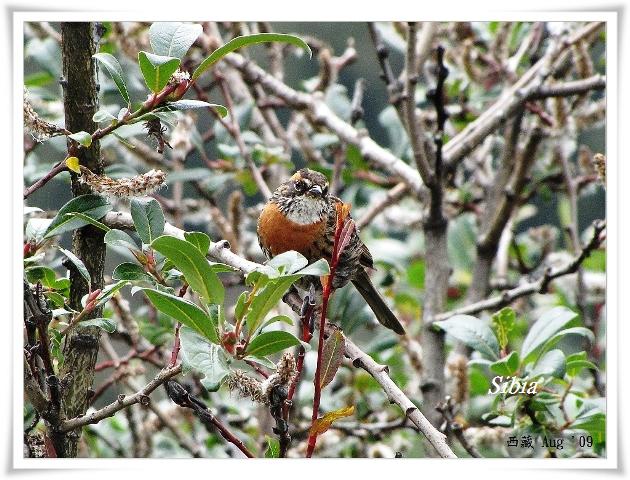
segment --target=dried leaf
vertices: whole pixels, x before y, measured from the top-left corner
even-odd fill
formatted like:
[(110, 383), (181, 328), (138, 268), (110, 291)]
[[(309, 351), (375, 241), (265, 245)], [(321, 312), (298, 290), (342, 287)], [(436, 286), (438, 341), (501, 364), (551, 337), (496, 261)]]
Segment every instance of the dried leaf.
[(351, 207), (351, 204), (341, 202), (337, 202), (335, 206), (336, 206), (337, 220), (337, 228), (341, 228), (341, 224), (342, 226), (349, 215)]
[(322, 352), (322, 369), (320, 379), (320, 384), (322, 389), (330, 383), (334, 379), (335, 375), (341, 364), (345, 353), (345, 341), (343, 333), (339, 330), (336, 330), (333, 335), (329, 336), (325, 341)]
[(337, 255), (339, 256), (349, 244), (352, 238), (352, 236), (355, 230), (355, 222), (351, 218), (347, 218), (344, 225), (339, 238), (339, 246), (337, 250)]
[(325, 432), (329, 429), (333, 422), (344, 417), (348, 417), (354, 414), (354, 406), (344, 407), (344, 408), (327, 413), (322, 417), (318, 418), (313, 424), (309, 432), (309, 435), (319, 435)]
[(76, 173), (80, 174), (81, 172), (79, 164), (79, 159), (76, 157), (72, 156), (67, 158), (65, 162), (68, 169)]

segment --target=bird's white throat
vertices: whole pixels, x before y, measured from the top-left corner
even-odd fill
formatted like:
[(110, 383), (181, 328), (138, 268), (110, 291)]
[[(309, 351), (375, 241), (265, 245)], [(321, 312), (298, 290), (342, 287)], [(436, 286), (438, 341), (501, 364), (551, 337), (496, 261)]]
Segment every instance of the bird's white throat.
[(286, 215), (288, 219), (295, 223), (302, 225), (309, 225), (321, 221), (326, 207), (326, 202), (323, 198), (318, 198), (305, 195), (294, 199)]

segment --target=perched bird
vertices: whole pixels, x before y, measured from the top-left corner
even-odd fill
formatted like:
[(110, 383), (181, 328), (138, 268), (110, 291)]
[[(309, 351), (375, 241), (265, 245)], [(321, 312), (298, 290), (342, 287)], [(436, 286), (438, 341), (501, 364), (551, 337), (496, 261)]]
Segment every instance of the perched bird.
[[(266, 256), (270, 258), (290, 250), (294, 250), (302, 254), (311, 262), (324, 258), (330, 262), (333, 250), (337, 213), (337, 205), (343, 203), (340, 199), (330, 195), (328, 181), (323, 174), (305, 168), (300, 170), (277, 188), (262, 211), (258, 221), (257, 230), (259, 243)], [(372, 284), (365, 268), (373, 268), (373, 261), (370, 252), (360, 239), (355, 229), (350, 241), (341, 254), (333, 281), (333, 288), (341, 288), (351, 281), (367, 302), (381, 324), (401, 335), (405, 333), (401, 324)]]

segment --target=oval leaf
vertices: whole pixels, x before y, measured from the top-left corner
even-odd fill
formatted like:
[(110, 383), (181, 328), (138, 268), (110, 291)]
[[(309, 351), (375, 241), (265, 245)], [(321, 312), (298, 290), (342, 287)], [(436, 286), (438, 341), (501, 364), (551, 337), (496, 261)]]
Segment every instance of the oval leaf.
[(515, 350), (505, 357), (491, 364), (490, 367), (491, 370), (499, 375), (508, 376), (513, 376), (518, 370), (520, 361), (518, 353)]
[(111, 77), (116, 85), (121, 95), (128, 105), (130, 103), (130, 99), (126, 85), (124, 81), (122, 69), (117, 59), (112, 55), (108, 53), (97, 53), (92, 56), (103, 65), (108, 73)]
[(154, 22), (149, 29), (149, 40), (155, 54), (164, 56), (180, 58), (184, 56), (195, 41), (202, 32), (202, 26), (198, 24), (194, 24), (177, 22)]
[(201, 308), (189, 301), (173, 295), (153, 289), (144, 288), (142, 289), (153, 305), (161, 312), (169, 316), (200, 333), (206, 338), (213, 343), (218, 344), (219, 342), (217, 330), (211, 319)]
[(73, 264), (81, 275), (86, 281), (91, 291), (91, 278), (89, 272), (86, 267), (84, 263), (75, 255), (71, 252), (61, 247), (57, 247)]
[(92, 194), (87, 194), (75, 198), (66, 203), (58, 212), (49, 225), (44, 235), (45, 238), (82, 227), (88, 224), (84, 219), (73, 216), (68, 216), (69, 213), (81, 213), (93, 219), (97, 220), (101, 218), (113, 208), (103, 196)]
[(256, 331), (270, 310), (276, 306), (290, 287), (301, 275), (294, 274), (268, 280), (263, 288), (260, 288), (252, 300), (246, 313), (246, 323), (250, 331)]
[(87, 132), (83, 131), (79, 131), (79, 132), (68, 135), (70, 136), (68, 137), (76, 141), (81, 145), (87, 148), (91, 146), (92, 140), (92, 139), (91, 135)]
[(209, 390), (214, 391), (220, 386), (220, 383), (229, 372), (228, 360), (222, 348), (218, 345), (209, 343), (206, 339), (199, 335), (193, 330), (184, 326), (180, 331), (182, 363), (185, 372), (193, 370), (203, 374), (202, 384)]
[(166, 235), (158, 238), (153, 241), (151, 245), (154, 249), (169, 259), (184, 276), (190, 287), (209, 303), (218, 304), (222, 304), (224, 299), (224, 288), (216, 273), (212, 269), (205, 257), (196, 246), (189, 242), (175, 237)]
[(302, 48), (308, 53), (310, 58), (312, 54), (311, 50), (307, 43), (297, 36), (285, 34), (269, 33), (261, 33), (257, 34), (236, 37), (221, 47), (216, 50), (199, 65), (192, 75), (192, 79), (195, 80), (215, 63), (228, 54), (242, 47), (259, 43), (274, 42), (280, 42), (292, 44)]
[(561, 330), (575, 318), (578, 314), (563, 306), (558, 306), (542, 314), (540, 318), (532, 325), (525, 339), (521, 348), (521, 357), (526, 362), (531, 359), (536, 350), (540, 347), (555, 334)]
[(486, 357), (496, 361), (499, 359), (499, 345), (496, 337), (488, 325), (475, 317), (467, 315), (456, 315), (446, 320), (433, 323), (438, 327), (470, 347), (476, 350)]
[(529, 378), (533, 378), (550, 375), (557, 378), (563, 378), (566, 370), (566, 359), (564, 354), (561, 350), (555, 349), (544, 354), (537, 362), (532, 371), (528, 376)]
[(176, 71), (180, 64), (180, 59), (171, 57), (156, 55), (147, 52), (141, 51), (138, 54), (138, 60), (140, 68), (147, 86), (152, 92), (156, 93), (162, 90), (168, 82), (172, 74)]
[(96, 319), (91, 319), (79, 322), (79, 326), (84, 327), (95, 326), (109, 333), (112, 333), (116, 331), (117, 325), (116, 321), (112, 319), (108, 318), (94, 318)]
[(228, 116), (228, 110), (224, 105), (209, 103), (204, 101), (189, 99), (185, 99), (172, 102), (167, 102), (155, 112), (186, 110), (202, 108), (213, 108), (222, 118)]
[(325, 432), (329, 429), (333, 422), (341, 418), (348, 417), (354, 414), (354, 405), (349, 407), (345, 407), (341, 409), (330, 412), (319, 418), (314, 422), (309, 431), (309, 435), (313, 435), (317, 436)]
[(66, 158), (65, 163), (68, 169), (76, 173), (80, 174), (81, 172), (79, 163), (79, 159), (76, 157), (73, 156)]
[(117, 266), (114, 270), (112, 274), (112, 278), (116, 280), (143, 281), (147, 281), (153, 283), (152, 277), (148, 274), (145, 271), (141, 266), (134, 263), (128, 262), (124, 262)]
[(152, 198), (146, 199), (137, 199), (133, 198), (130, 204), (130, 212), (137, 232), (144, 244), (149, 244), (163, 233), (165, 222), (164, 215), (158, 201)]
[(339, 330), (335, 330), (334, 333), (327, 338), (324, 344), (322, 352), (322, 359), (320, 377), (320, 385), (322, 389), (332, 381), (343, 360), (345, 352), (345, 341), (343, 333)]
[(114, 247), (123, 247), (128, 248), (137, 252), (139, 249), (132, 237), (124, 231), (116, 229), (111, 229), (105, 234), (104, 238), (104, 242), (108, 245)]
[(186, 241), (196, 246), (205, 257), (208, 253), (209, 248), (211, 242), (209, 236), (202, 232), (185, 232), (184, 237)]
[(300, 342), (296, 337), (289, 333), (284, 331), (275, 331), (271, 332), (264, 332), (253, 339), (248, 346), (245, 354), (257, 356), (264, 356), (272, 354), (300, 344)]

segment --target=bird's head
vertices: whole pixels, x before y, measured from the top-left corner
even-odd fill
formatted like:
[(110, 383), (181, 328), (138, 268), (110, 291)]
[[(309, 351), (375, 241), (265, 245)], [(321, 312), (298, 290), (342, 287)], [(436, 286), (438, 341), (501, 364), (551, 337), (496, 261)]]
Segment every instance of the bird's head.
[(291, 220), (297, 223), (304, 224), (311, 224), (322, 220), (327, 212), (329, 204), (329, 184), (327, 178), (321, 173), (305, 168), (298, 171), (278, 187), (274, 193), (272, 200), (276, 202), (283, 213)]

